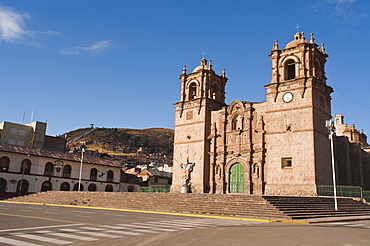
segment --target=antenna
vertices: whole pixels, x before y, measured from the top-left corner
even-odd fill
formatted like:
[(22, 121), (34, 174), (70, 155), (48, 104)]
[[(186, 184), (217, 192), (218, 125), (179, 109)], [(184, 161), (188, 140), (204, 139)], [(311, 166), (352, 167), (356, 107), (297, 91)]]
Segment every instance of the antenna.
[(24, 124), (25, 116), (25, 110), (23, 113), (22, 124)]
[(31, 117), (31, 121), (29, 122), (33, 122), (34, 114), (34, 109), (32, 109)]

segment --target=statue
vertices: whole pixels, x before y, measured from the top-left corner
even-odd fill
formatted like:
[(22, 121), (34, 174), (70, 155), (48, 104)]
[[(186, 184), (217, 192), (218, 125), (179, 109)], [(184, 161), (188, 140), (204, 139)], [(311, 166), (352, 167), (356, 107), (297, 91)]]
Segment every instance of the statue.
[(183, 170), (183, 185), (181, 191), (181, 193), (189, 193), (189, 186), (190, 188), (189, 179), (190, 173), (193, 169), (193, 167), (195, 164), (194, 162), (192, 163), (189, 162), (189, 157), (185, 158), (187, 159), (185, 164), (181, 163), (180, 166)]

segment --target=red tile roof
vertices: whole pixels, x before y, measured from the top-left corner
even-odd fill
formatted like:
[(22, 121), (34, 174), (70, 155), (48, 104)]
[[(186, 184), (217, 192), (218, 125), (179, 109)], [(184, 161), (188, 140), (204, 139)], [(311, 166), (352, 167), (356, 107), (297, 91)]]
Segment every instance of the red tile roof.
[[(32, 156), (36, 156), (53, 158), (62, 160), (80, 162), (81, 160), (81, 156), (72, 154), (46, 150), (40, 149), (31, 148), (27, 147), (8, 144), (0, 143), (0, 151), (15, 153), (28, 155)], [(122, 166), (120, 162), (108, 160), (89, 157), (84, 157), (83, 159), (83, 163), (94, 164), (108, 166), (116, 167), (120, 167)]]

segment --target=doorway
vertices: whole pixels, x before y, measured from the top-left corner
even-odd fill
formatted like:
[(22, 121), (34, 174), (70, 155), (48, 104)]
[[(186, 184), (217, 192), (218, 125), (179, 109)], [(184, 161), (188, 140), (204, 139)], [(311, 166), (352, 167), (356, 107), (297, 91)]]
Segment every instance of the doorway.
[(236, 163), (232, 165), (230, 169), (230, 193), (244, 193), (245, 187), (245, 179), (244, 166), (240, 163)]

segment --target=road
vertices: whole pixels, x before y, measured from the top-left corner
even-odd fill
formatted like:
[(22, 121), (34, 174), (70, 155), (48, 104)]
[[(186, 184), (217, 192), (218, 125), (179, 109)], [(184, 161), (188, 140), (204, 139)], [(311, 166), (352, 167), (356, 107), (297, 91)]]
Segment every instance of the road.
[(85, 208), (0, 203), (0, 245), (18, 245), (25, 246), (48, 245), (107, 245), (111, 246), (120, 245), (152, 245), (156, 246), (179, 245), (253, 245), (285, 246), (290, 245), (343, 245), (347, 246), (370, 245), (370, 221), (361, 221), (309, 224), (285, 223), (207, 218), (160, 214), (107, 210), (100, 210)]

